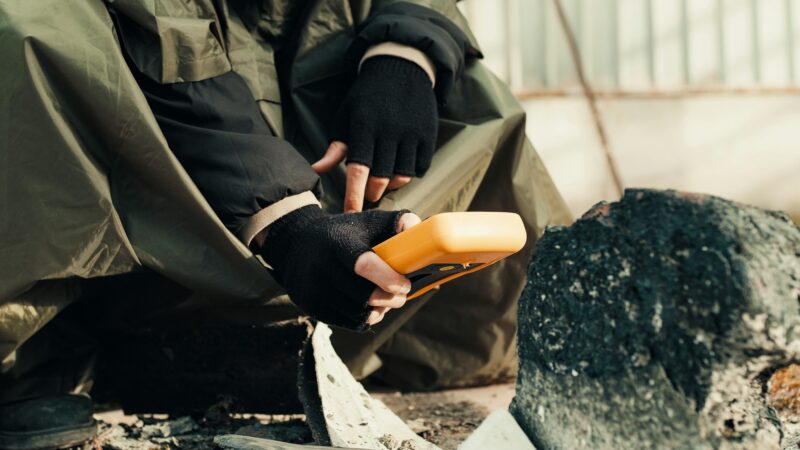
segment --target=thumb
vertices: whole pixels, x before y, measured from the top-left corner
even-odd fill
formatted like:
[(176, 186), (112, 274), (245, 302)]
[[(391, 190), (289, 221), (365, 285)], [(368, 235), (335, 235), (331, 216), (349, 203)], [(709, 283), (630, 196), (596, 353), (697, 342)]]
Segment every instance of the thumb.
[(411, 212), (404, 212), (397, 221), (397, 227), (396, 232), (399, 233), (408, 229), (422, 222), (419, 216)]
[(318, 174), (328, 172), (344, 160), (347, 152), (347, 146), (344, 142), (338, 141), (332, 141), (321, 159), (320, 159), (311, 166), (314, 171)]

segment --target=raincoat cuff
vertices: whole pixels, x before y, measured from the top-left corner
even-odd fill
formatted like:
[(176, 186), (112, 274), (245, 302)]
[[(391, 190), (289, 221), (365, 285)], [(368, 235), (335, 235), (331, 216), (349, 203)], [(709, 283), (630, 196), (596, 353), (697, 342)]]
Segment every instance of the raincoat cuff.
[(280, 218), (296, 210), (305, 206), (314, 205), (321, 206), (319, 201), (313, 193), (309, 191), (287, 197), (261, 210), (252, 216), (239, 232), (239, 237), (248, 247), (256, 235)]
[(384, 42), (370, 47), (364, 54), (359, 63), (358, 70), (360, 72), (361, 67), (367, 59), (378, 56), (391, 56), (401, 58), (416, 64), (427, 74), (431, 81), (433, 87), (435, 87), (436, 81), (436, 69), (433, 60), (420, 50), (413, 47), (393, 42)]

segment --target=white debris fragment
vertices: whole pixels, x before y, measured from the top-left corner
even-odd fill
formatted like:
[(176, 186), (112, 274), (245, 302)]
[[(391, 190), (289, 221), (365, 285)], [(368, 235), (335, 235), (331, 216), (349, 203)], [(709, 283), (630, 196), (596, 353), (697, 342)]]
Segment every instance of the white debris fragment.
[[(330, 341), (331, 329), (326, 325), (319, 322), (312, 336), (313, 353), (316, 369), (316, 376), (321, 403), (328, 433), (333, 447), (352, 447), (385, 450), (411, 449), (418, 450), (439, 450), (436, 446), (421, 438), (380, 401), (369, 396), (361, 384), (354, 379), (347, 368), (336, 353)], [(397, 443), (397, 446), (386, 447), (392, 443)]]
[(497, 410), (490, 414), (474, 432), (459, 446), (459, 450), (513, 449), (516, 450), (536, 450), (536, 449), (519, 426), (511, 414), (506, 410)]

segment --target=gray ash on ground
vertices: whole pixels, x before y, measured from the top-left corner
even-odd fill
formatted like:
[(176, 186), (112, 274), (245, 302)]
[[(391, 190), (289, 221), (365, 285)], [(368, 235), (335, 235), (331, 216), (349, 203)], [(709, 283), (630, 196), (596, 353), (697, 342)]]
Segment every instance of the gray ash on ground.
[[(213, 441), (216, 435), (235, 434), (298, 444), (313, 444), (313, 438), (303, 415), (230, 415), (225, 408), (212, 408), (201, 419), (187, 416), (172, 418), (163, 415), (151, 416), (125, 416), (120, 412), (99, 415), (100, 430), (99, 437), (86, 449), (123, 450), (197, 450), (214, 448)], [(414, 432), (445, 450), (456, 449), (479, 425), (490, 411), (483, 405), (464, 399), (464, 394), (458, 395), (446, 391), (426, 393), (379, 393), (374, 395), (407, 423)]]
[(228, 421), (199, 419), (196, 420), (188, 416), (172, 419), (160, 417), (144, 417), (133, 423), (111, 423), (99, 420), (99, 435), (89, 448), (101, 448), (105, 450), (192, 450), (209, 449), (214, 447), (213, 441), (216, 436), (227, 434), (236, 434), (298, 444), (308, 444), (312, 442), (311, 433), (303, 418), (291, 416), (278, 416), (246, 415), (229, 417)]

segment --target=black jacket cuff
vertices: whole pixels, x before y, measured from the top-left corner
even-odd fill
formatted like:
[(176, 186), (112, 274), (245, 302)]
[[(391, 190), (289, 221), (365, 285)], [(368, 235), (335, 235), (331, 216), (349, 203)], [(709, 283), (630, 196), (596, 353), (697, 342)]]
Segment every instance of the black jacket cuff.
[(472, 45), (468, 37), (458, 26), (442, 14), (427, 7), (405, 2), (397, 2), (380, 9), (374, 13), (358, 27), (355, 39), (348, 50), (346, 59), (354, 77), (361, 58), (371, 46), (390, 41), (416, 48), (426, 54), (436, 65), (436, 85), (434, 89), (439, 105), (444, 105), (455, 81), (460, 77), (464, 69), (466, 57), (482, 58), (480, 51)]

